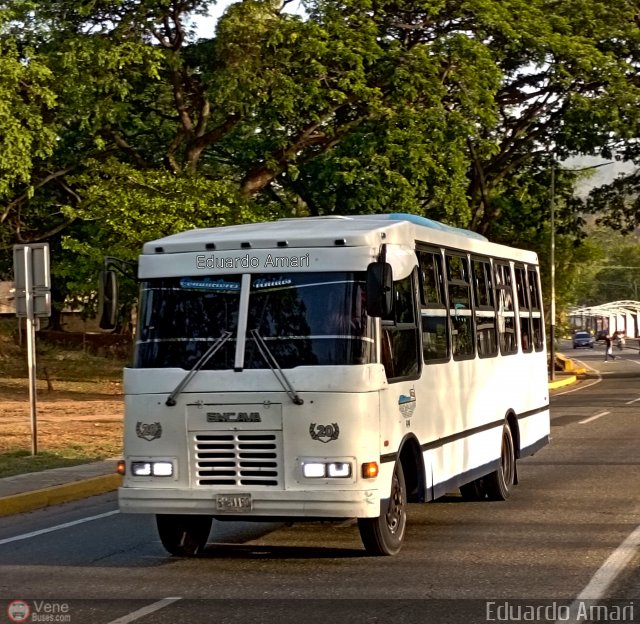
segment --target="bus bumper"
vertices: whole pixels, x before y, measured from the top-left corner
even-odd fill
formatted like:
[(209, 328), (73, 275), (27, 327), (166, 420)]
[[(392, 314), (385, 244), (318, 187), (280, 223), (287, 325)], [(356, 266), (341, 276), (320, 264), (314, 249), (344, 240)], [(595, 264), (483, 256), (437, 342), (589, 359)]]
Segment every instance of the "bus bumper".
[[(237, 519), (255, 520), (262, 518), (302, 519), (307, 518), (371, 518), (380, 516), (380, 496), (378, 490), (285, 491), (263, 492), (251, 491), (251, 509), (242, 512), (234, 511), (230, 512), (220, 511), (216, 506), (216, 492), (185, 489), (143, 488), (121, 487), (118, 491), (118, 499), (120, 512), (127, 513), (168, 514), (196, 514), (209, 515), (221, 518), (228, 516)], [(224, 494), (239, 494), (236, 492), (220, 492)]]

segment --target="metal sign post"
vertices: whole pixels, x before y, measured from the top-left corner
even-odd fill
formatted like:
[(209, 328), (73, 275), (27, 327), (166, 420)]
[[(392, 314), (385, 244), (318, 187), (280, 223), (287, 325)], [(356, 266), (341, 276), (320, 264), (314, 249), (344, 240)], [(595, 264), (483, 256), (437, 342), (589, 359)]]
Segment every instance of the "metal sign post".
[(35, 331), (40, 317), (50, 317), (51, 309), (49, 247), (47, 243), (26, 245), (15, 245), (13, 249), (14, 253), (14, 271), (16, 314), (17, 318), (26, 318), (27, 351), (28, 359), (30, 409), (32, 437), (32, 455), (37, 455), (37, 408)]

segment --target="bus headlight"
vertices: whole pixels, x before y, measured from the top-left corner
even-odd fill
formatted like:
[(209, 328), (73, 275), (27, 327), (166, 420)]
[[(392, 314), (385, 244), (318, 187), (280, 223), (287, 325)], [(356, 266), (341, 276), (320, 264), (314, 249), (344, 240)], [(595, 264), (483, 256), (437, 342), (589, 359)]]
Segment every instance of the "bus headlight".
[(302, 472), (305, 478), (350, 478), (352, 475), (352, 465), (350, 462), (318, 461), (315, 460), (307, 461), (302, 460)]
[(151, 462), (132, 462), (131, 467), (132, 474), (135, 476), (151, 476)]
[(331, 477), (342, 478), (347, 478), (351, 476), (351, 464), (344, 462), (337, 463), (333, 463), (327, 464), (327, 476)]
[(166, 461), (152, 462), (152, 469), (153, 475), (161, 477), (166, 476), (173, 476), (173, 463)]
[(131, 463), (131, 471), (134, 476), (150, 476), (165, 477), (173, 475), (173, 466), (172, 462), (166, 461), (135, 461)]
[(303, 463), (302, 467), (303, 469), (303, 473), (306, 478), (325, 478), (325, 463), (320, 463), (310, 462), (308, 463)]

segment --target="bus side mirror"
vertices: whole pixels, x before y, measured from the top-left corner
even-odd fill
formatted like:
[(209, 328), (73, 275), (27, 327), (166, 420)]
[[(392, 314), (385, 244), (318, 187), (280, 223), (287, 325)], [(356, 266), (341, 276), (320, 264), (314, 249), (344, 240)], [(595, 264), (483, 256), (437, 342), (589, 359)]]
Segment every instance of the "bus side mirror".
[(393, 278), (391, 265), (385, 262), (374, 262), (369, 265), (367, 269), (367, 281), (366, 285), (367, 293), (367, 312), (370, 317), (387, 317), (391, 314), (393, 307)]
[(117, 323), (118, 301), (118, 285), (115, 271), (109, 270), (99, 272), (99, 307), (100, 315), (99, 328), (107, 330), (111, 330), (115, 329)]

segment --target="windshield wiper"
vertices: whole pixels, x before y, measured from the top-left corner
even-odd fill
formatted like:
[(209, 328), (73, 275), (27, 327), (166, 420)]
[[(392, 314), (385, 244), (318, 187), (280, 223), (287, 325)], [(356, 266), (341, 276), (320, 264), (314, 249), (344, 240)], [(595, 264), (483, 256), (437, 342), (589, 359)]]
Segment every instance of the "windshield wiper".
[(223, 345), (232, 335), (231, 332), (224, 330), (221, 335), (216, 340), (199, 359), (177, 386), (167, 399), (165, 403), (168, 406), (175, 406), (177, 397), (182, 391), (193, 377), (210, 359)]
[(249, 331), (253, 335), (257, 347), (261, 354), (272, 371), (293, 403), (297, 405), (301, 405), (305, 402), (299, 396), (294, 389), (279, 365), (276, 359), (257, 329), (253, 329)]

